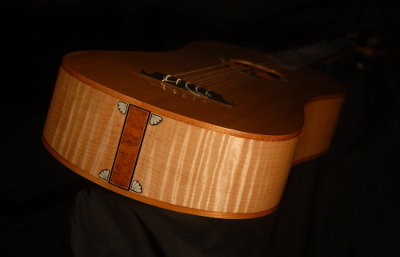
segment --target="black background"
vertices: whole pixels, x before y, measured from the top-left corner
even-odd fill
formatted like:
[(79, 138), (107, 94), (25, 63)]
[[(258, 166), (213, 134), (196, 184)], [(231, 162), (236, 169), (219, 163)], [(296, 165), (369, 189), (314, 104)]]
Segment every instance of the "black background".
[[(117, 243), (112, 246), (110, 236), (104, 233), (99, 236), (97, 222), (116, 219), (122, 224), (104, 228), (112, 232), (131, 226), (136, 235), (120, 233), (114, 242), (130, 241), (136, 248), (138, 256), (240, 256), (396, 256), (400, 255), (399, 236), (399, 158), (400, 104), (399, 45), (400, 25), (398, 1), (325, 0), (241, 1), (231, 0), (199, 1), (170, 0), (116, 1), (107, 0), (33, 1), (14, 0), (1, 2), (1, 155), (0, 256), (71, 256), (71, 228), (80, 245), (74, 242), (75, 251), (83, 251), (85, 247), (99, 250), (104, 255), (109, 252), (104, 248), (119, 248), (111, 256), (124, 256), (133, 247)], [(195, 40), (212, 40), (237, 44), (271, 52), (332, 38), (339, 36), (349, 36), (362, 45), (370, 45), (387, 51), (388, 58), (372, 58), (355, 54), (325, 69), (347, 85), (348, 93), (330, 152), (325, 156), (293, 167), (280, 207), (274, 213), (262, 218), (245, 221), (228, 221), (203, 218), (166, 211), (124, 198), (92, 185), (60, 164), (44, 148), (41, 142), (41, 135), (62, 55), (71, 51), (96, 49), (105, 50), (157, 51), (173, 49)], [(71, 215), (87, 221), (85, 242), (69, 220)], [(171, 240), (178, 234), (188, 234), (189, 230), (198, 237)], [(141, 247), (155, 251), (140, 253)], [(95, 202), (98, 195), (104, 197), (104, 201)], [(172, 230), (166, 223), (176, 225)], [(208, 237), (206, 243), (199, 239)]]

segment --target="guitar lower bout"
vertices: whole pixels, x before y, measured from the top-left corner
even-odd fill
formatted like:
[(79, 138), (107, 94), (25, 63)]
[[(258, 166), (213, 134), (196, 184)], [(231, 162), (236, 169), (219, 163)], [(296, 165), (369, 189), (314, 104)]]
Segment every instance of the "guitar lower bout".
[[(281, 198), (290, 169), (293, 165), (325, 153), (329, 147), (344, 96), (342, 88), (324, 90), (321, 95), (310, 95), (300, 102), (303, 125), (290, 133), (274, 134), (253, 133), (249, 131), (263, 131), (252, 124), (248, 132), (237, 128), (245, 127), (245, 121), (238, 125), (232, 121), (238, 115), (252, 121), (253, 117), (240, 114), (245, 111), (241, 106), (233, 107), (220, 95), (214, 91), (188, 87), (210, 101), (207, 105), (200, 105), (173, 94), (165, 94), (158, 88), (148, 86), (148, 82), (178, 86), (177, 90), (185, 91), (186, 80), (164, 74), (174, 74), (172, 69), (161, 73), (148, 73), (138, 69), (136, 75), (130, 77), (122, 71), (126, 65), (132, 68), (129, 60), (147, 60), (147, 53), (138, 53), (136, 58), (125, 58), (126, 52), (95, 52), (76, 53), (66, 56), (59, 73), (43, 134), (44, 145), (55, 158), (80, 175), (108, 189), (130, 198), (171, 210), (203, 216), (234, 219), (261, 217), (275, 210)], [(160, 60), (171, 60), (172, 56), (187, 59), (187, 55), (193, 51), (189, 48), (161, 54)], [(82, 66), (81, 58), (85, 59), (86, 64), (105, 62), (104, 69), (97, 65), (96, 70)], [(253, 83), (268, 87), (258, 75), (247, 75), (243, 79), (250, 78)], [(225, 48), (224, 56), (242, 49), (230, 46)], [(287, 103), (279, 98), (270, 98), (278, 104), (270, 110)], [(163, 70), (166, 66), (160, 67), (141, 67), (150, 70)], [(279, 73), (272, 75), (272, 71), (263, 70), (262, 72), (283, 79)], [(261, 114), (263, 110), (255, 110), (254, 121)], [(227, 66), (237, 65), (240, 56)], [(260, 117), (273, 116), (268, 111)], [(282, 90), (274, 86), (275, 95)], [(270, 124), (275, 123), (267, 120), (260, 124)], [(146, 77), (145, 84), (140, 76)], [(207, 85), (204, 80), (199, 85)], [(223, 127), (224, 123), (233, 125)]]

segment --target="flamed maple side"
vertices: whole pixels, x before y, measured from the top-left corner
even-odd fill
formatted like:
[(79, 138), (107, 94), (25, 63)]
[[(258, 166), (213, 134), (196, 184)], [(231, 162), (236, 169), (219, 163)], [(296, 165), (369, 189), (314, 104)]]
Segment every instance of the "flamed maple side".
[[(338, 82), (319, 72), (306, 68), (299, 68), (293, 71), (282, 67), (276, 70), (284, 76), (287, 82), (269, 80), (236, 71), (221, 63), (221, 58), (244, 59), (249, 56), (268, 56), (256, 51), (230, 45), (208, 42), (196, 42), (178, 50), (158, 53), (150, 52), (87, 51), (68, 54), (63, 59), (43, 134), (43, 141), (47, 149), (62, 163), (85, 178), (122, 195), (150, 204), (175, 211), (211, 217), (239, 219), (263, 216), (273, 211), (279, 203), (291, 165), (322, 155), (328, 149), (344, 96), (344, 89)], [(149, 73), (159, 72), (185, 79), (194, 79), (193, 83), (221, 94), (226, 101), (234, 102), (234, 106), (229, 106), (189, 92), (141, 74), (142, 69)], [(211, 66), (213, 72), (194, 76), (189, 72)], [(218, 80), (221, 73), (224, 79)]]

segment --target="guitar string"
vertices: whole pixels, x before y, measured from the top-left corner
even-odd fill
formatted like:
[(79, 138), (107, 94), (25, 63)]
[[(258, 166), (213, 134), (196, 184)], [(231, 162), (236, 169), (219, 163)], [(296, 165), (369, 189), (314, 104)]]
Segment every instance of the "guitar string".
[(221, 77), (217, 80), (213, 80), (204, 82), (200, 81), (194, 82), (209, 90), (214, 90), (212, 91), (219, 90), (224, 87), (226, 86), (224, 85), (219, 85), (222, 83), (227, 82), (233, 80), (233, 82), (231, 82), (227, 85), (233, 85), (233, 83), (238, 81), (238, 79), (244, 78), (248, 78), (242, 73), (238, 73), (238, 71), (235, 76), (233, 76), (231, 75), (224, 78), (221, 78)]
[[(235, 79), (231, 82), (229, 83), (225, 83), (229, 81), (228, 79), (225, 81), (219, 82), (214, 86), (217, 86), (217, 89), (220, 94), (225, 94), (229, 92), (235, 91), (244, 86), (243, 83), (246, 82), (245, 85), (246, 87), (256, 83), (260, 82), (260, 80), (255, 80), (254, 81), (255, 77), (250, 76), (242, 76), (240, 77)], [(227, 91), (222, 91), (227, 88), (231, 89)], [(218, 86), (219, 83), (221, 83), (222, 84)]]
[[(187, 72), (175, 74), (172, 76), (176, 77), (174, 76), (180, 76), (192, 73), (194, 73), (205, 70), (214, 68), (216, 67), (225, 66), (225, 64), (221, 63), (223, 64), (219, 64), (207, 67), (202, 68)], [(267, 54), (264, 54), (260, 55), (252, 56), (245, 59), (249, 59), (256, 58), (261, 56), (265, 56)], [(230, 59), (225, 59), (228, 60)], [(221, 57), (220, 59), (222, 59)]]
[[(240, 89), (244, 87), (245, 86), (247, 88), (251, 87), (253, 85), (258, 84), (262, 81), (258, 80), (254, 81), (249, 81), (247, 80), (245, 85), (243, 87), (243, 84), (229, 85), (228, 87), (228, 85), (220, 89), (219, 90), (221, 95), (229, 93)], [(224, 89), (229, 89), (225, 91), (224, 90)]]
[[(263, 81), (254, 76), (252, 76), (248, 74), (241, 74), (247, 76), (239, 76), (241, 77), (235, 79), (231, 82), (227, 83), (219, 82), (216, 84), (218, 92), (222, 94), (225, 94), (239, 89), (243, 87), (248, 87), (255, 84), (262, 82)], [(229, 90), (225, 91), (223, 90), (227, 88), (231, 90)], [(223, 82), (229, 82), (228, 78), (227, 80)]]
[(209, 75), (210, 73), (206, 75), (198, 76), (199, 78), (193, 80), (193, 79), (190, 80), (194, 83), (198, 83), (207, 84), (207, 81), (212, 80), (216, 78), (219, 78), (223, 80), (225, 79), (224, 77), (228, 75), (229, 76), (231, 76), (228, 78), (233, 78), (237, 77), (241, 75), (238, 70), (235, 70), (229, 67), (226, 67), (227, 71), (227, 72), (222, 73), (219, 71), (215, 71), (218, 72), (216, 75), (212, 75), (212, 76)]
[[(258, 76), (251, 76), (252, 72), (259, 70), (257, 67), (253, 67), (249, 66), (247, 71), (246, 68), (234, 68), (228, 67), (229, 71), (225, 73), (220, 75), (218, 80), (212, 80), (214, 81), (206, 80), (210, 82), (203, 83), (204, 80), (198, 81), (198, 85), (204, 88), (215, 91), (221, 93), (226, 93), (234, 91), (239, 89), (242, 87), (247, 87), (253, 84), (260, 82), (260, 80), (255, 80), (251, 82), (253, 78), (255, 78)], [(283, 65), (277, 62), (271, 62), (269, 61), (261, 63), (261, 65), (269, 64), (275, 64), (273, 65), (268, 65), (268, 69), (276, 70), (281, 67), (283, 67)], [(224, 92), (221, 91), (227, 87), (231, 88), (231, 90)], [(223, 78), (222, 75), (229, 74), (227, 73), (234, 74)], [(218, 77), (217, 75), (213, 77)], [(242, 82), (246, 81), (246, 83)]]
[[(221, 64), (207, 67), (184, 73), (177, 74), (173, 75), (174, 77), (179, 76), (198, 73), (204, 71), (216, 68), (220, 68), (219, 69), (187, 77), (181, 77), (185, 80), (191, 79), (193, 84), (194, 83), (205, 88), (209, 89), (213, 88), (217, 85), (230, 80), (234, 79), (243, 75), (248, 74), (257, 69), (257, 67), (248, 66), (241, 68), (234, 68), (227, 66), (228, 65), (223, 63)], [(291, 63), (294, 68), (300, 63), (309, 63), (310, 59), (307, 55), (307, 53), (315, 51), (315, 46), (310, 47), (304, 47), (299, 49), (284, 51), (286, 52), (270, 55), (264, 54), (244, 59), (256, 65), (261, 65), (267, 68), (272, 69), (276, 69), (285, 66), (281, 63), (284, 61)], [(228, 86), (234, 86), (234, 83), (231, 83), (223, 85), (213, 90), (219, 90)], [(264, 58), (267, 57), (268, 59), (256, 62), (254, 59), (260, 58)], [(228, 74), (233, 74), (233, 76), (227, 77), (222, 77)], [(311, 60), (315, 61), (317, 58), (313, 57)], [(213, 73), (217, 73), (217, 75), (209, 76)], [(222, 78), (219, 80), (212, 80), (212, 79)], [(205, 81), (211, 81), (207, 83), (201, 83)], [(279, 58), (273, 58), (274, 55)], [(251, 70), (243, 71), (246, 69), (250, 69)], [(293, 64), (294, 61), (298, 64)], [(285, 57), (278, 57), (283, 55)], [(244, 71), (243, 74), (239, 72)], [(207, 85), (211, 83), (210, 87)], [(325, 45), (323, 48), (327, 48)], [(322, 52), (326, 52), (325, 50)], [(299, 55), (301, 56), (299, 59)], [(222, 71), (226, 70), (226, 72)]]
[[(200, 83), (200, 82), (209, 80), (214, 78), (221, 77), (222, 77), (228, 74), (233, 74), (232, 78), (237, 77), (243, 75), (243, 73), (239, 73), (247, 68), (238, 68), (234, 69), (230, 67), (225, 64), (219, 64), (221, 65), (217, 65), (203, 69), (199, 70), (204, 70), (217, 67), (223, 67), (223, 68), (216, 70), (211, 71), (188, 77), (180, 77), (184, 80), (191, 80), (191, 83)], [(194, 73), (198, 71), (197, 69), (196, 71), (186, 73), (184, 74)], [(250, 66), (246, 67), (251, 69), (254, 68)], [(217, 73), (216, 75), (212, 75), (210, 74), (215, 74), (213, 73)], [(273, 62), (269, 62), (270, 64), (275, 63)], [(250, 58), (246, 58), (247, 61)], [(174, 77), (176, 76), (178, 75), (174, 75)], [(266, 63), (268, 62), (263, 62)]]
[[(234, 73), (233, 75), (226, 77), (222, 78), (222, 75), (219, 77), (221, 77), (218, 81), (202, 82), (206, 79), (196, 81), (202, 84), (201, 85), (208, 89), (219, 90), (224, 88), (228, 86), (234, 86), (236, 82), (236, 84), (241, 84), (241, 82), (236, 78), (244, 78), (241, 80), (247, 80), (250, 73), (251, 74), (253, 70), (258, 70), (258, 68), (249, 66), (250, 70), (238, 69), (233, 69), (229, 67), (228, 66), (229, 72), (224, 73), (223, 75), (226, 75), (228, 73)], [(234, 81), (227, 84), (223, 84), (221, 83), (226, 82), (232, 80)], [(277, 66), (275, 65), (269, 65), (270, 68), (274, 68)], [(270, 63), (274, 63), (272, 62), (267, 62)], [(243, 76), (246, 75), (248, 76)]]
[[(225, 69), (230, 70), (232, 70), (224, 64), (220, 64), (224, 66), (224, 68), (212, 71), (206, 72), (208, 73), (203, 73), (196, 75), (195, 75), (188, 77), (181, 76), (182, 79), (185, 80), (194, 80), (198, 78), (200, 78), (204, 76), (211, 76), (209, 75), (215, 73), (219, 74), (220, 71)], [(174, 77), (176, 76), (175, 74)]]
[[(206, 77), (206, 79), (198, 80), (194, 83), (197, 83), (203, 87), (207, 89), (217, 91), (223, 93), (220, 91), (229, 86), (233, 89), (228, 92), (236, 90), (244, 86), (249, 86), (249, 83), (243, 84), (243, 80), (249, 80), (249, 74), (252, 74), (253, 71), (257, 70), (257, 67), (248, 66), (248, 70), (245, 68), (234, 69), (230, 67), (227, 67), (228, 71), (215, 76), (210, 77)], [(258, 63), (252, 62), (258, 65), (262, 65), (275, 70), (280, 67), (282, 67), (281, 61), (285, 59), (290, 58), (290, 56), (286, 58), (280, 58), (277, 60), (273, 60), (269, 59)], [(233, 74), (228, 77), (222, 77), (227, 74)], [(219, 78), (218, 80), (209, 80), (215, 78)], [(203, 81), (211, 81), (207, 83), (203, 83)], [(243, 79), (239, 80), (238, 81), (238, 77)], [(239, 87), (235, 86), (239, 84)]]
[[(263, 57), (267, 57), (268, 59), (264, 61), (258, 62), (252, 61), (252, 63), (257, 65), (261, 65), (268, 68), (277, 70), (278, 68), (285, 67), (283, 64), (283, 61), (289, 62), (292, 66), (286, 66), (290, 71), (305, 63), (307, 64), (311, 63), (320, 58), (321, 54), (319, 52), (318, 57), (312, 56), (315, 58), (309, 58), (308, 53), (314, 51), (314, 47), (302, 47), (304, 48), (294, 50), (290, 50), (283, 53), (284, 57), (272, 59), (272, 55), (263, 55), (257, 56), (254, 58)], [(229, 77), (231, 78), (226, 78), (222, 81), (211, 82), (216, 85), (224, 81), (229, 81), (229, 80), (242, 75), (247, 75), (253, 73), (251, 72), (258, 69), (255, 67), (249, 66), (250, 70), (246, 71), (241, 74), (236, 73), (236, 75)], [(235, 71), (243, 71), (243, 69), (232, 69), (231, 67), (227, 67), (230, 71), (227, 73), (231, 73)], [(215, 90), (219, 90), (225, 87), (230, 86), (234, 86), (234, 83), (230, 83), (229, 85), (222, 85)], [(245, 59), (249, 61), (250, 57)], [(210, 85), (207, 89), (212, 87)], [(205, 86), (207, 85), (201, 84)]]
[(210, 69), (221, 66), (224, 66), (224, 64), (218, 64), (216, 65), (215, 65), (207, 67), (202, 68), (187, 72), (175, 74), (170, 76), (172, 76), (175, 77), (185, 75), (187, 74), (194, 73)]
[[(222, 63), (220, 64), (219, 64), (203, 68), (187, 72), (183, 73), (175, 74), (171, 76), (176, 77), (178, 76), (183, 77), (186, 79), (191, 79), (192, 77), (192, 76), (189, 77), (185, 77), (184, 75), (192, 74), (211, 69), (215, 68), (219, 68), (222, 67), (222, 69), (211, 71), (212, 72), (217, 72), (224, 69), (231, 70), (231, 68), (226, 66), (226, 64)], [(264, 54), (260, 55), (254, 56), (247, 58), (244, 59), (249, 60), (250, 60), (261, 57), (265, 57), (266, 55), (267, 54)], [(194, 75), (193, 77), (196, 77), (204, 75), (209, 73), (211, 72), (207, 72), (198, 75)], [(228, 58), (227, 60), (229, 60)]]
[[(243, 58), (241, 59), (254, 63), (252, 64), (261, 65), (266, 65), (270, 66), (267, 68), (273, 68), (275, 67), (271, 65), (281, 64), (282, 60), (284, 60), (291, 57), (289, 55), (285, 55), (284, 57), (275, 58), (271, 60), (271, 56), (275, 55), (274, 54), (270, 55), (266, 54), (260, 54), (262, 55), (250, 56), (252, 57)], [(183, 73), (180, 73), (172, 75), (174, 77), (181, 76), (193, 73), (196, 73), (202, 71), (219, 67), (224, 67), (221, 69), (225, 69), (231, 70), (231, 68), (222, 63), (222, 64), (215, 65), (195, 70)], [(256, 58), (268, 58), (258, 62), (253, 59), (258, 59)], [(209, 73), (210, 72), (206, 72), (195, 76), (193, 77), (201, 76)], [(191, 77), (185, 77), (186, 80), (188, 78), (191, 79)], [(220, 70), (214, 70), (216, 71), (212, 71), (212, 72), (216, 72)]]
[[(227, 67), (226, 64), (222, 64), (224, 68), (205, 73), (190, 77), (184, 77), (185, 80), (190, 79), (192, 84), (193, 83), (206, 89), (213, 90), (219, 90), (225, 87), (230, 86), (234, 86), (235, 82), (241, 84), (236, 78), (240, 77), (248, 78), (242, 75), (247, 75), (257, 69), (256, 67), (248, 66), (249, 67), (237, 68)], [(270, 60), (270, 59), (263, 62), (257, 63), (252, 62), (253, 64), (262, 65), (268, 65), (268, 68), (272, 69), (276, 69), (277, 65), (275, 64), (279, 64), (279, 60)], [(223, 83), (231, 80), (235, 80), (227, 84), (223, 84)], [(210, 76), (211, 72), (212, 73), (218, 73), (215, 75)], [(250, 60), (247, 57), (246, 60)], [(225, 70), (227, 72), (221, 72)], [(265, 56), (260, 56), (265, 58)]]
[[(253, 64), (257, 65), (261, 65), (267, 68), (274, 69), (276, 69), (282, 67), (281, 61), (290, 58), (290, 56), (286, 56), (282, 58), (271, 59), (271, 57), (265, 54), (257, 56), (254, 56), (250, 58), (245, 58), (245, 60), (250, 62)], [(224, 75), (227, 73), (232, 73), (236, 71), (242, 71), (247, 68), (238, 69), (240, 68), (233, 69), (225, 64), (219, 64), (221, 65), (216, 65), (202, 69), (196, 70), (191, 72), (183, 73), (175, 75), (174, 76), (185, 74), (195, 73), (196, 72), (200, 70), (204, 70), (217, 67), (224, 67), (220, 69), (188, 77), (181, 77), (185, 80), (195, 78), (199, 78), (203, 76), (207, 77), (208, 76), (212, 73), (220, 72), (224, 70), (228, 71), (224, 73), (220, 73), (220, 75)], [(265, 59), (257, 62), (252, 60), (257, 58), (263, 58)], [(258, 69), (255, 67), (250, 66), (246, 67), (248, 68), (256, 70)], [(217, 76), (212, 76), (215, 77)]]
[[(232, 68), (223, 63), (221, 64), (220, 64), (204, 68), (188, 72), (184, 73), (177, 74), (173, 75), (173, 77), (177, 77), (178, 76), (182, 77), (182, 79), (190, 79), (203, 76), (206, 76), (211, 73), (219, 72), (222, 70), (228, 70), (228, 72), (232, 71)], [(221, 67), (220, 69), (200, 74), (187, 77), (181, 75), (186, 75), (188, 74), (195, 73), (206, 70), (214, 68), (218, 68), (216, 67)], [(246, 60), (250, 60), (256, 58), (254, 57), (250, 58), (246, 58)], [(254, 61), (253, 62), (254, 64)]]
[[(323, 55), (326, 55), (326, 52), (333, 53), (338, 51), (336, 50), (348, 47), (349, 43), (348, 41), (343, 42), (343, 39), (336, 39), (331, 42), (323, 42), (310, 46), (305, 46), (294, 49), (291, 49), (281, 52), (269, 54), (263, 54), (250, 57), (245, 59), (249, 61), (255, 58), (264, 57), (271, 57), (276, 56), (280, 56), (284, 55), (284, 57), (273, 58), (273, 61), (269, 60), (265, 62), (257, 63), (255, 61), (251, 61), (255, 64), (264, 65), (269, 65), (277, 63), (280, 63), (280, 66), (282, 66), (282, 60), (292, 58), (300, 53), (303, 59), (310, 55), (310, 52), (320, 51), (325, 52)], [(183, 73), (176, 74), (172, 76), (179, 76), (197, 72), (217, 67), (226, 66), (224, 63), (216, 65)], [(294, 60), (299, 63), (298, 55)], [(319, 57), (312, 59), (319, 59), (320, 55)], [(271, 66), (268, 68), (272, 68)]]

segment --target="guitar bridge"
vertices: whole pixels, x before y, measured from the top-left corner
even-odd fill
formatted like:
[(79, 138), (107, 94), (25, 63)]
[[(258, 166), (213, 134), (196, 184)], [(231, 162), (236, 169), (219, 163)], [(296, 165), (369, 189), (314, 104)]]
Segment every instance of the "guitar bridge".
[(195, 85), (189, 82), (184, 81), (180, 79), (173, 77), (170, 75), (166, 75), (162, 73), (158, 72), (151, 74), (143, 70), (139, 73), (149, 77), (150, 77), (159, 81), (162, 82), (166, 83), (188, 91), (198, 96), (204, 97), (218, 102), (226, 105), (233, 106), (234, 104), (233, 102), (229, 102), (225, 100), (224, 100), (222, 95)]

